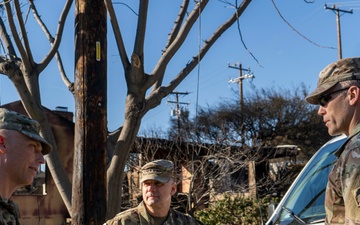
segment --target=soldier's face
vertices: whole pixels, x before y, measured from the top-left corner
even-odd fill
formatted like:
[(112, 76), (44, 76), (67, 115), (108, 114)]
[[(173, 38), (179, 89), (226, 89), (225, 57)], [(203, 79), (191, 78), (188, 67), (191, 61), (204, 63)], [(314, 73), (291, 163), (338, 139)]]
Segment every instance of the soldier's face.
[(171, 201), (171, 197), (176, 191), (176, 185), (173, 181), (172, 178), (169, 182), (165, 183), (160, 182), (155, 180), (147, 180), (143, 182), (143, 199), (145, 203), (148, 207), (157, 208), (165, 208), (169, 209)]
[(319, 107), (318, 114), (323, 117), (323, 121), (328, 129), (328, 133), (333, 136), (345, 133), (348, 136), (351, 129), (352, 129), (351, 124), (351, 119), (354, 113), (354, 107), (351, 106), (351, 89), (340, 89), (343, 92), (336, 92), (336, 89), (340, 88), (334, 88), (333, 94), (331, 94), (331, 98), (324, 104)]
[(32, 183), (40, 165), (44, 163), (44, 158), (42, 154), (42, 147), (40, 142), (30, 138), (16, 131), (10, 131), (6, 137), (4, 137), (4, 142), (1, 147), (6, 164), (3, 169), (6, 170), (7, 174), (9, 178), (9, 184), (18, 187), (28, 185)]

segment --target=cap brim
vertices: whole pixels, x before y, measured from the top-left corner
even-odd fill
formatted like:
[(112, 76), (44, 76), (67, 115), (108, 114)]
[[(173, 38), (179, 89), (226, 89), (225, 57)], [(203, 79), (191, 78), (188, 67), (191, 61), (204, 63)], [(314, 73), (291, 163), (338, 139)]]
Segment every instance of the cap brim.
[(156, 175), (149, 175), (151, 176), (147, 175), (149, 176), (144, 176), (140, 181), (141, 183), (147, 180), (154, 180), (158, 181), (162, 183), (166, 183), (169, 182), (170, 178), (169, 177), (165, 177)]
[(40, 142), (41, 142), (42, 146), (42, 154), (45, 155), (51, 152), (52, 148), (52, 146), (43, 138), (42, 137), (31, 132), (28, 132), (24, 130), (23, 131), (19, 131), (22, 133), (27, 136)]
[(306, 101), (311, 104), (318, 105), (319, 103), (319, 97), (325, 93), (330, 89), (336, 85), (338, 83), (333, 83), (331, 84), (326, 84), (319, 86), (311, 93), (307, 96), (305, 98)]

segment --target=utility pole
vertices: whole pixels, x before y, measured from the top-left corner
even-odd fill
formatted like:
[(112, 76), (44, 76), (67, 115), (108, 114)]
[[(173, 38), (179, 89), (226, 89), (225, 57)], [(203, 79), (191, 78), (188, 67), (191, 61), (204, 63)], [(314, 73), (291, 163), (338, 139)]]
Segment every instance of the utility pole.
[(337, 30), (338, 48), (338, 58), (339, 60), (342, 59), (342, 51), (341, 36), (340, 19), (340, 12), (345, 13), (353, 13), (353, 12), (352, 8), (350, 11), (346, 10), (344, 10), (337, 8), (334, 4), (332, 7), (328, 7), (326, 3), (325, 5), (325, 9), (329, 9), (335, 12), (336, 16)]
[[(230, 79), (229, 82), (230, 83), (236, 83), (236, 81), (239, 85), (240, 103), (240, 111), (241, 129), (241, 143), (243, 147), (245, 143), (244, 132), (244, 128), (243, 111), (242, 113), (243, 107), (243, 82), (241, 82), (245, 79), (252, 78), (253, 80), (254, 76), (251, 72), (250, 68), (248, 69), (246, 69), (242, 68), (242, 64), (240, 63), (238, 64), (230, 65), (229, 63), (227, 67), (239, 70), (239, 77), (234, 79)], [(243, 75), (242, 71), (244, 71), (248, 73), (244, 75)]]
[(103, 0), (75, 0), (75, 81), (75, 129), (73, 173), (72, 204), (72, 225), (100, 225), (105, 223), (107, 202), (106, 179), (106, 157), (107, 135), (107, 59), (107, 41), (106, 37), (107, 29), (107, 16), (105, 4)]
[(177, 119), (178, 136), (178, 138), (181, 142), (181, 138), (180, 119), (181, 113), (180, 104), (189, 105), (189, 103), (184, 102), (180, 102), (179, 99), (179, 95), (187, 95), (190, 93), (188, 92), (172, 92), (171, 94), (175, 95), (176, 96), (176, 100), (174, 101), (167, 101), (167, 103), (172, 103), (176, 105), (176, 110), (175, 108)]
[[(254, 76), (251, 72), (250, 68), (248, 69), (246, 69), (242, 68), (242, 64), (240, 63), (241, 64), (237, 64), (231, 65), (229, 63), (228, 67), (231, 68), (239, 70), (239, 77), (234, 79), (230, 79), (229, 82), (230, 83), (236, 83), (236, 81), (239, 85), (240, 105), (240, 111), (242, 110), (243, 106), (243, 85), (242, 81), (245, 79), (252, 78), (254, 78)], [(242, 71), (249, 72), (243, 76), (242, 73)]]

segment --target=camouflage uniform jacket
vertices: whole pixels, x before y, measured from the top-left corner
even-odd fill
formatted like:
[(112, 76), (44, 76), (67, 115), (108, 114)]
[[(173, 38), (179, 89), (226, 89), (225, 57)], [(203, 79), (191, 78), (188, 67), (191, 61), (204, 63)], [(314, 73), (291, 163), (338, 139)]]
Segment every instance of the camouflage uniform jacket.
[(326, 191), (325, 201), (326, 219), (325, 224), (331, 225), (344, 224), (351, 225), (356, 224), (360, 224), (360, 124), (358, 124), (343, 145), (339, 148), (335, 154), (338, 158), (338, 159), (329, 175)]
[(10, 200), (6, 201), (2, 198), (0, 196), (0, 225), (20, 225), (18, 218), (19, 213), (18, 206), (14, 202)]
[[(152, 217), (147, 213), (145, 206), (143, 202), (141, 202), (138, 206), (138, 207), (127, 210), (118, 214), (112, 219), (108, 221), (103, 225), (153, 225), (154, 221)], [(197, 223), (195, 219), (189, 216), (172, 209), (170, 209), (169, 213), (166, 219), (163, 224), (164, 225), (197, 225), (200, 223)]]

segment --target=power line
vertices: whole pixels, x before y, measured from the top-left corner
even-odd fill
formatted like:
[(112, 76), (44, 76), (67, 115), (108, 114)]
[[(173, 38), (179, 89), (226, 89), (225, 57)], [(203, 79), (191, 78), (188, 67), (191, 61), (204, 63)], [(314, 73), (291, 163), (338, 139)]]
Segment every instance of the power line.
[(276, 5), (274, 1), (275, 0), (272, 0), (272, 3), (275, 9), (282, 20), (294, 31), (299, 35), (305, 39), (309, 42), (319, 47), (324, 48), (334, 49), (333, 47), (325, 46), (320, 45), (314, 42), (308, 38), (304, 35), (302, 34), (291, 25), (284, 17), (281, 13), (277, 6)]

